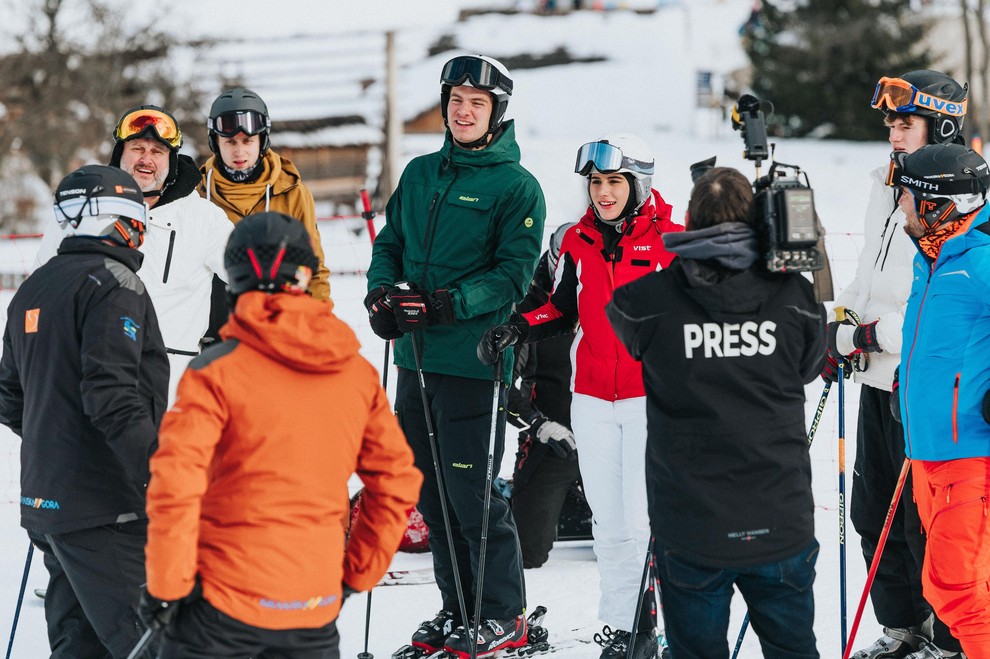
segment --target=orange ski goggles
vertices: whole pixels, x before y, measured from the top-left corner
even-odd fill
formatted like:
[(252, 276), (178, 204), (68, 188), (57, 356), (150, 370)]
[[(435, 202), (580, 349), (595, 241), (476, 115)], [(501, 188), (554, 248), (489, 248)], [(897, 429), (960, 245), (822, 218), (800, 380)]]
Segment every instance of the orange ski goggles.
[(115, 140), (122, 141), (139, 137), (146, 137), (158, 140), (171, 148), (179, 148), (182, 143), (182, 134), (174, 117), (163, 109), (153, 106), (142, 106), (129, 111), (122, 116), (114, 132)]
[(871, 104), (874, 109), (884, 109), (904, 113), (912, 113), (924, 110), (952, 116), (966, 116), (968, 101), (966, 98), (960, 102), (948, 101), (921, 91), (903, 79), (882, 77), (877, 84)]

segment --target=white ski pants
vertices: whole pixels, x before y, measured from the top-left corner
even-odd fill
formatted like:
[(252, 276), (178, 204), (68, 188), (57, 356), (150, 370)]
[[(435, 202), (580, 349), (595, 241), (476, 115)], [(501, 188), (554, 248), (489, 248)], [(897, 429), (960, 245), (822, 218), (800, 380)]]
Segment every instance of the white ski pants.
[(588, 503), (593, 513), (593, 546), (597, 559), (600, 583), (599, 619), (614, 629), (636, 631), (635, 611), (650, 534), (645, 475), (645, 453), (647, 433), (645, 396), (612, 402), (581, 394), (573, 394), (571, 408), (571, 420), (578, 451), (580, 470)]

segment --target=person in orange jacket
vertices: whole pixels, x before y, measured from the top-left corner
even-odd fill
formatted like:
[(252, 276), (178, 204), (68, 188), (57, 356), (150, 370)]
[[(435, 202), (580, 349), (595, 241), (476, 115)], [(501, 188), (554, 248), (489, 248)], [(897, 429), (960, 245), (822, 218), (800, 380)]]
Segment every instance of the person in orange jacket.
[[(335, 624), (344, 596), (371, 589), (386, 571), (406, 527), (407, 511), (416, 504), (422, 478), (372, 365), (359, 355), (356, 334), (332, 313), (332, 304), (305, 295), (318, 262), (303, 224), (279, 212), (246, 216), (233, 230), (224, 255), (233, 312), (220, 333), (224, 340), (194, 359), (179, 384), (177, 401), (162, 423), (158, 450), (152, 458), (148, 499), (147, 590), (142, 599), (141, 614), (152, 628), (166, 628), (160, 657), (279, 656), (337, 659), (339, 638)], [(347, 482), (353, 472), (364, 482), (363, 512), (345, 540), (344, 523), (349, 510)]]

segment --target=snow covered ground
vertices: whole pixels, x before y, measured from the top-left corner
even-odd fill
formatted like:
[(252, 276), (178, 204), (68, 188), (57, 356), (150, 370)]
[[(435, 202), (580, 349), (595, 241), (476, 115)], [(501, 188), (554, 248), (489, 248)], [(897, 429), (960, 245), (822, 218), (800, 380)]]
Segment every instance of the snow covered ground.
[[(693, 111), (694, 75), (699, 68), (724, 72), (743, 63), (734, 32), (749, 12), (750, 0), (696, 0), (645, 17), (621, 12), (555, 18), (487, 16), (456, 26), (480, 51), (521, 52), (537, 41), (561, 42), (576, 54), (607, 54), (609, 62), (519, 71), (510, 112), (516, 119), (524, 163), (540, 180), (548, 199), (548, 229), (577, 218), (586, 203), (581, 179), (571, 172), (577, 146), (613, 130), (637, 131), (655, 149), (658, 170), (653, 183), (675, 208), (675, 218), (683, 214), (690, 192), (689, 164), (712, 155), (751, 176), (752, 164), (741, 159), (742, 140), (709, 111)], [(854, 275), (868, 188), (868, 171), (886, 162), (888, 152), (878, 114), (876, 143), (778, 141), (777, 154), (783, 162), (800, 164), (810, 176), (820, 214), (826, 226), (836, 291), (841, 291)], [(529, 606), (546, 605), (550, 642), (582, 641), (557, 656), (590, 659), (599, 656), (591, 638), (597, 630), (597, 573), (590, 542), (559, 543), (544, 568), (526, 571)], [(812, 447), (817, 535), (823, 549), (818, 563), (816, 633), (823, 657), (840, 655), (839, 493), (838, 408), (834, 390)], [(0, 426), (0, 642), (8, 638), (28, 543), (18, 519), (18, 439)], [(416, 624), (440, 607), (435, 585), (383, 587), (374, 591), (369, 650), (381, 659), (406, 641)], [(43, 605), (30, 591), (45, 586), (46, 572), (36, 553), (12, 655), (16, 659), (33, 659), (47, 655)], [(337, 313), (359, 331), (365, 356), (376, 366), (382, 365), (383, 343), (371, 333), (361, 304), (365, 279), (355, 276), (332, 276)], [(365, 268), (371, 255), (366, 235), (340, 221), (320, 226), (331, 272)], [(343, 657), (352, 658), (364, 647), (365, 595), (347, 601), (340, 618)], [(850, 626), (866, 576), (857, 535), (847, 522), (848, 618)], [(846, 492), (851, 490), (858, 385), (846, 387)], [(417, 136), (405, 140), (407, 158), (439, 147), (439, 137)], [(868, 605), (856, 646), (871, 642), (881, 632)], [(393, 569), (429, 566), (429, 555), (398, 554)], [(728, 643), (734, 644), (745, 610), (741, 600), (734, 603)], [(807, 417), (810, 422), (822, 388), (818, 381), (807, 387)], [(752, 630), (742, 646), (741, 658), (762, 656)], [(0, 295), (0, 320), (4, 320), (8, 293)], [(866, 101), (872, 89), (852, 90)]]

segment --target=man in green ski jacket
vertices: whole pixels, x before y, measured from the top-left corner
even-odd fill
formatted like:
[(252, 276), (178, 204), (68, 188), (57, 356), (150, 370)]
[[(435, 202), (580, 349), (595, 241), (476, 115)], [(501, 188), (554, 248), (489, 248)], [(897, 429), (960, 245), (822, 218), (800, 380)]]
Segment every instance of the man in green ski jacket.
[[(542, 190), (533, 175), (520, 166), (513, 121), (503, 120), (513, 85), (506, 68), (496, 60), (482, 56), (461, 56), (446, 62), (441, 77), (441, 108), (448, 130), (441, 150), (415, 159), (407, 166), (387, 206), (387, 225), (375, 241), (365, 302), (374, 333), (387, 340), (395, 339), (395, 363), (398, 368), (395, 410), (425, 478), (418, 506), (428, 524), (437, 583), (442, 595), (442, 610), (414, 632), (411, 645), (432, 652), (445, 648), (466, 655), (474, 640), (473, 631), (456, 628), (481, 618), (476, 650), (479, 657), (526, 644), (525, 602), (522, 566), (516, 530), (507, 501), (492, 487), (483, 585), (477, 582), (493, 399), (493, 370), (476, 359), (476, 347), (486, 329), (506, 321), (513, 304), (523, 298), (540, 254), (546, 210)], [(441, 488), (434, 466), (426, 417), (430, 418), (440, 458)], [(504, 424), (498, 424), (493, 465), (500, 465), (504, 444)], [(441, 497), (445, 497), (453, 546), (448, 543)], [(428, 407), (425, 411), (417, 369), (422, 371)], [(472, 611), (476, 590), (483, 592), (480, 611)], [(503, 380), (509, 382), (512, 356), (504, 363)], [(467, 611), (461, 611), (457, 587), (459, 582)], [(504, 404), (505, 388), (501, 388), (500, 404)]]

